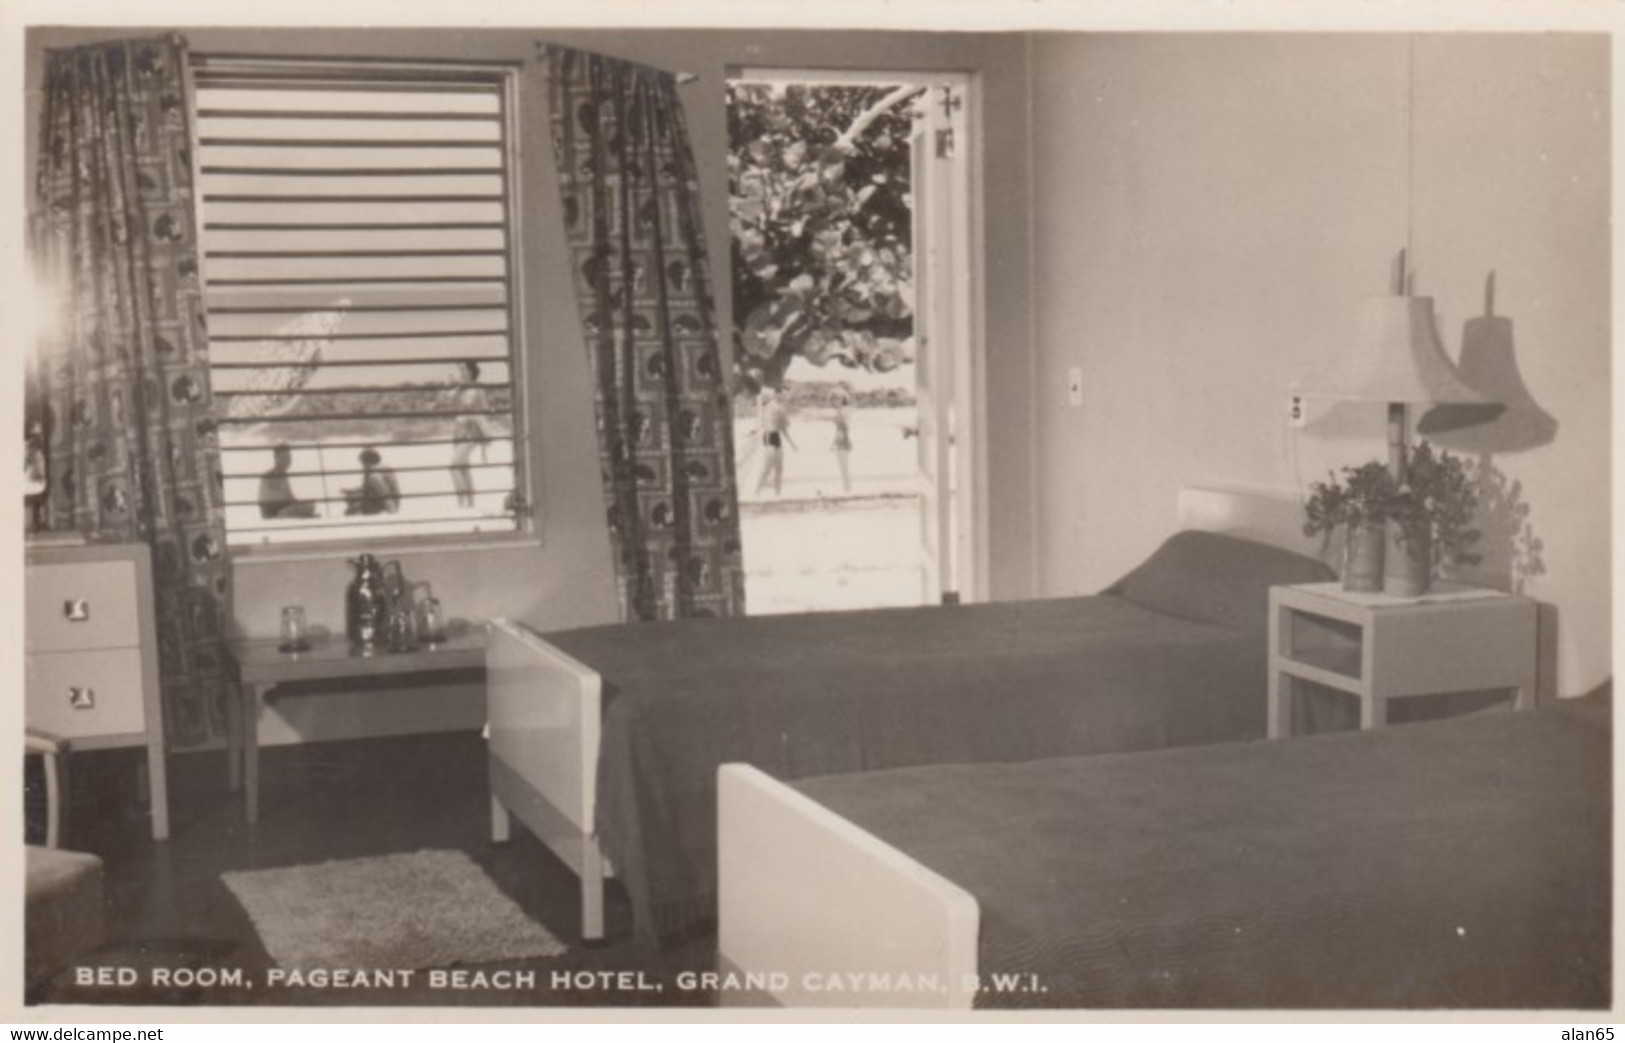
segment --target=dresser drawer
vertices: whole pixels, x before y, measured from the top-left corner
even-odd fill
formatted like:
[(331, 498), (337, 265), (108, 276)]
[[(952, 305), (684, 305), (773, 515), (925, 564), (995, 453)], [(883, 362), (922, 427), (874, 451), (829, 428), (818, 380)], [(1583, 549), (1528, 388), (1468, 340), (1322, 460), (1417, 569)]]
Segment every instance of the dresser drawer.
[(28, 726), (68, 739), (142, 732), (145, 728), (142, 657), (140, 649), (121, 649), (29, 654), (26, 658), (26, 722)]
[(34, 564), (27, 572), (25, 641), (29, 652), (49, 652), (84, 649), (135, 647), (140, 644), (136, 566), (133, 559)]

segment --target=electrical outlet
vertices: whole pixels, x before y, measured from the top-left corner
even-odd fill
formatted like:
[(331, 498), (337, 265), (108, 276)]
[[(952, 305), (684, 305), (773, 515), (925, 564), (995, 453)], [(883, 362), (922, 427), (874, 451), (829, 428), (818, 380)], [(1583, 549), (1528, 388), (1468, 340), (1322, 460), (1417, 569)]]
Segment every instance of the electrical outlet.
[(1292, 395), (1289, 400), (1288, 421), (1290, 427), (1300, 429), (1305, 426), (1307, 418), (1305, 399), (1299, 395)]
[(1068, 384), (1067, 388), (1069, 404), (1073, 407), (1080, 407), (1083, 403), (1083, 380), (1081, 367), (1073, 366), (1068, 373)]

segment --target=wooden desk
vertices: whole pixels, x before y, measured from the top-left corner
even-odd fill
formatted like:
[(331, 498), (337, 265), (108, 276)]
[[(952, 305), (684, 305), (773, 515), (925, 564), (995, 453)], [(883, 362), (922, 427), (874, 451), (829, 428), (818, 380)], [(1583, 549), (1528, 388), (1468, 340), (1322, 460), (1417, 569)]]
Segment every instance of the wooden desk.
[(343, 679), (405, 677), (456, 670), (483, 669), (486, 634), (482, 627), (446, 640), (434, 647), (399, 653), (380, 650), (364, 655), (354, 652), (346, 639), (339, 637), (317, 641), (306, 651), (291, 653), (280, 652), (276, 640), (234, 641), (227, 644), (229, 664), (237, 679), (238, 699), (227, 699), (231, 712), (228, 730), (228, 771), (231, 790), (236, 791), (246, 778), (246, 814), (249, 824), (257, 822), (259, 790), (258, 729), (268, 693), (279, 685), (295, 682), (334, 681)]

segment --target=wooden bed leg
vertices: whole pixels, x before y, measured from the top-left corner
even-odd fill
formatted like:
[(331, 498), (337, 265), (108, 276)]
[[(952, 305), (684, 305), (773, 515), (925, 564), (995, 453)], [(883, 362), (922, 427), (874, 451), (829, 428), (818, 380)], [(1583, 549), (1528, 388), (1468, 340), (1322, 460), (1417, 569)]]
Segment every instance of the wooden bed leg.
[(490, 799), (491, 807), (491, 838), (493, 843), (507, 843), (511, 838), (511, 817), (497, 796), (492, 795)]
[(591, 835), (582, 837), (580, 884), (581, 888), (582, 920), (582, 936), (584, 940), (601, 940), (604, 935), (604, 870), (602, 857), (595, 840)]

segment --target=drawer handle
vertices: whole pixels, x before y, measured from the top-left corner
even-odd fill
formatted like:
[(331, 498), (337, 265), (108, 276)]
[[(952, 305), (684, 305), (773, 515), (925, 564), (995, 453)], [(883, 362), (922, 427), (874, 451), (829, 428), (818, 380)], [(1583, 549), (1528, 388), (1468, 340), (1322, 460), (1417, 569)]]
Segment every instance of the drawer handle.
[(66, 620), (71, 623), (85, 622), (90, 620), (90, 607), (87, 599), (69, 599), (64, 602), (63, 609), (63, 614)]
[(96, 701), (96, 694), (94, 688), (88, 687), (70, 686), (68, 690), (70, 706), (76, 710), (85, 710), (94, 709)]

